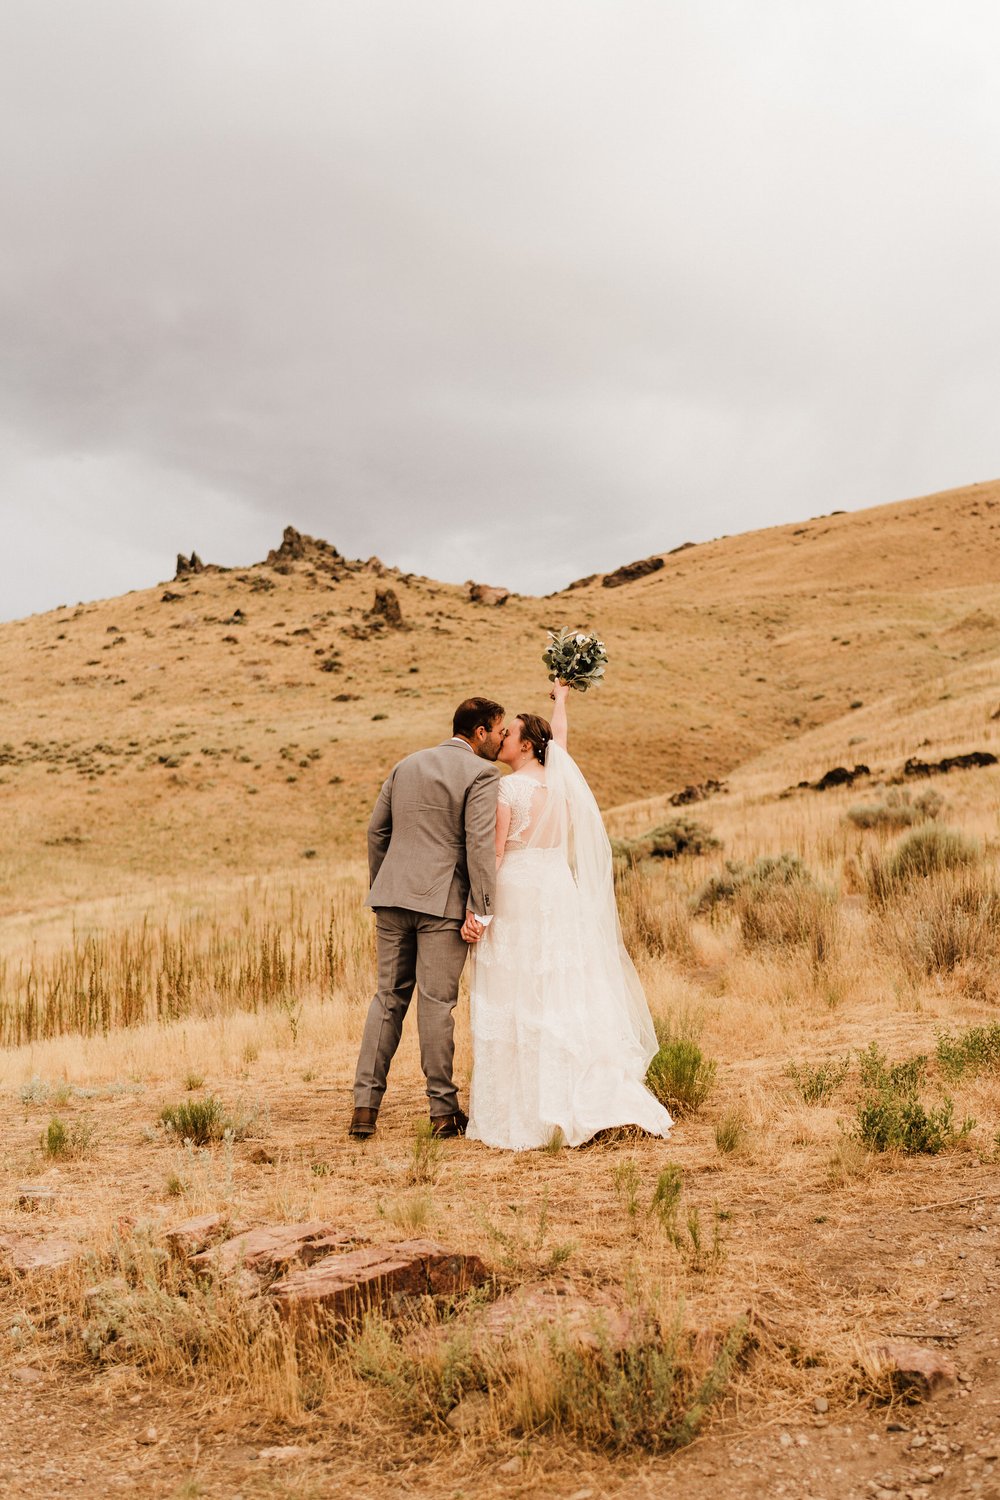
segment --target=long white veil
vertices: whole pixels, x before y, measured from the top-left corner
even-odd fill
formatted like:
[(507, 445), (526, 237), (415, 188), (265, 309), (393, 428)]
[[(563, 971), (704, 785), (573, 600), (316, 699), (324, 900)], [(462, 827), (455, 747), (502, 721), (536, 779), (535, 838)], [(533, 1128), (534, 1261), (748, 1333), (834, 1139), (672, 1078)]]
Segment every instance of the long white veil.
[(545, 762), (547, 797), (535, 799), (543, 804), (533, 816), (523, 844), (526, 848), (546, 849), (561, 848), (572, 872), (579, 895), (587, 942), (588, 974), (593, 978), (602, 1014), (608, 1019), (609, 1037), (633, 1056), (637, 1076), (641, 1081), (658, 1046), (653, 1023), (639, 977), (623, 943), (615, 896), (611, 847), (600, 810), (583, 774), (567, 751), (551, 740), (547, 746)]

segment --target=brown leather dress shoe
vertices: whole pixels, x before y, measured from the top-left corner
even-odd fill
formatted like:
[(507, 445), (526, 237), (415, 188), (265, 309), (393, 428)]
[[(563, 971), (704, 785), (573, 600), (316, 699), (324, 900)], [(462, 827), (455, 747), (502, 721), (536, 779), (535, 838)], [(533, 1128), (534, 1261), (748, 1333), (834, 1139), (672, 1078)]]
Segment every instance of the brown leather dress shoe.
[(368, 1139), (375, 1134), (378, 1115), (378, 1109), (368, 1108), (354, 1108), (348, 1136), (358, 1139)]
[(464, 1136), (468, 1125), (468, 1116), (459, 1109), (455, 1113), (431, 1118), (431, 1128), (433, 1137), (437, 1139), (444, 1139)]

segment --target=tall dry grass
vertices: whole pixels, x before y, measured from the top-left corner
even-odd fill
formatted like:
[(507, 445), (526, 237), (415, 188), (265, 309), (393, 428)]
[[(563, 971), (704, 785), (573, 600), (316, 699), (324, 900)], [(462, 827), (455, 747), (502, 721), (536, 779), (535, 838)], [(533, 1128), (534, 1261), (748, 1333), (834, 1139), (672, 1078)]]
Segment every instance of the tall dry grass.
[(278, 1006), (321, 995), (356, 994), (369, 990), (374, 961), (372, 923), (363, 906), (363, 890), (353, 881), (339, 881), (325, 900), (308, 904), (294, 887), (281, 897), (262, 897), (257, 905), (245, 900), (239, 910), (217, 911), (158, 921), (148, 918), (118, 928), (78, 935), (53, 953), (0, 962), (0, 1046), (16, 1047), (70, 1033), (91, 1036), (158, 1022)]

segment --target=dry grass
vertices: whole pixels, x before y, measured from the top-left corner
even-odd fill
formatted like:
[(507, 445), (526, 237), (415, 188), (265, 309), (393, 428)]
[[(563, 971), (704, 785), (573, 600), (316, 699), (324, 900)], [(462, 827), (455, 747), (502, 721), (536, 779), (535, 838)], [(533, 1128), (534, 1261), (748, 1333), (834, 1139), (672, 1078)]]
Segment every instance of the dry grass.
[[(156, 590), (0, 628), (0, 665), (10, 697), (30, 678), (34, 707), (7, 703), (1, 771), (8, 815), (0, 861), (0, 1083), (8, 1120), (0, 1193), (5, 1228), (76, 1241), (85, 1258), (58, 1276), (3, 1285), (2, 1354), (153, 1395), (166, 1409), (240, 1430), (325, 1434), (346, 1474), (364, 1477), (416, 1463), (436, 1493), (510, 1487), (486, 1470), (498, 1458), (527, 1454), (526, 1484), (546, 1489), (590, 1448), (599, 1484), (611, 1488), (633, 1461), (720, 1419), (749, 1428), (804, 1409), (817, 1393), (844, 1404), (881, 1379), (859, 1348), (856, 1329), (889, 1330), (934, 1301), (948, 1272), (922, 1255), (927, 1235), (910, 1208), (954, 1192), (954, 1175), (996, 1156), (1000, 1103), (992, 1014), (998, 985), (997, 769), (949, 775), (946, 818), (961, 858), (900, 864), (903, 831), (845, 816), (856, 805), (915, 808), (882, 788), (783, 793), (798, 781), (861, 758), (888, 777), (930, 737), (935, 756), (997, 743), (993, 627), (961, 625), (991, 593), (993, 562), (962, 495), (860, 517), (830, 518), (800, 542), (788, 528), (696, 549), (634, 588), (474, 608), (453, 587), (395, 579), (412, 630), (361, 641), (342, 634), (367, 609), (376, 574), (362, 569), (330, 590), (295, 570), (261, 593), (235, 575), (203, 575), (166, 606)], [(675, 859), (622, 861), (617, 876), (623, 927), (664, 1036), (694, 1039), (717, 1072), (699, 1107), (682, 1116), (668, 1144), (624, 1139), (513, 1156), (416, 1132), (425, 1111), (413, 1024), (395, 1063), (378, 1136), (367, 1148), (345, 1138), (351, 1078), (372, 976), (371, 924), (362, 911), (361, 825), (383, 770), (400, 752), (444, 734), (452, 701), (474, 686), (497, 691), (513, 708), (545, 706), (535, 669), (543, 622), (599, 623), (615, 654), (609, 687), (575, 707), (574, 748), (607, 803), (610, 832), (631, 840), (678, 817), (664, 794), (684, 782), (725, 774), (730, 789), (694, 812), (721, 842)], [(503, 1285), (566, 1276), (584, 1293), (614, 1292), (660, 1340), (639, 1339), (627, 1358), (578, 1360), (559, 1338), (511, 1347), (484, 1364), (463, 1351), (453, 1310), (426, 1311), (436, 1342), (419, 1353), (396, 1326), (372, 1322), (349, 1340), (301, 1340), (163, 1258), (163, 1230), (191, 1213), (225, 1210), (234, 1220), (328, 1218), (378, 1240), (426, 1233), (484, 1256)], [(887, 1059), (928, 1058), (917, 1094), (930, 1115), (950, 1095), (956, 1128), (939, 1157), (869, 1149), (853, 1130), (867, 1095), (858, 1058), (874, 1044)], [(211, 1101), (221, 1119), (253, 1124), (202, 1144), (159, 1123), (162, 1112)], [(785, 856), (786, 880), (749, 879), (697, 911), (707, 883)], [(486, 1398), (478, 1426), (460, 1443), (442, 1421), (452, 1402), (474, 1390)], [(467, 659), (502, 661), (502, 681), (466, 681)], [(54, 1185), (50, 1207), (19, 1207), (21, 1183)], [(459, 1008), (457, 1071), (464, 1086), (471, 1066), (464, 1007)], [(926, 569), (930, 520), (955, 531)], [(343, 668), (321, 674), (311, 657), (337, 642)], [(670, 662), (658, 668), (664, 619), (672, 627)], [(942, 847), (941, 819), (916, 827)], [(219, 625), (242, 600), (248, 624)], [(104, 655), (112, 622), (127, 641)]]

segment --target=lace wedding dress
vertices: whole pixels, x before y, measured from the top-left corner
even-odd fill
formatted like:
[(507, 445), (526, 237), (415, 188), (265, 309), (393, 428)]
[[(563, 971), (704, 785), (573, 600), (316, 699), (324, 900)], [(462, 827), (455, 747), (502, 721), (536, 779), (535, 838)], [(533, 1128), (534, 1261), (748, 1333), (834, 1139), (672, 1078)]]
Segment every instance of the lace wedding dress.
[(672, 1124), (669, 1114), (644, 1085), (645, 1071), (658, 1045), (641, 985), (622, 942), (615, 901), (610, 847), (597, 804), (582, 775), (566, 751), (550, 741), (543, 776), (519, 771), (501, 780), (498, 797), (512, 809), (509, 832), (498, 874), (493, 921), (471, 955), (471, 1022), (473, 1060), (468, 1137), (496, 1147), (518, 1150), (542, 1146), (559, 1130), (568, 1146), (581, 1145), (602, 1128), (633, 1124), (665, 1137)]

